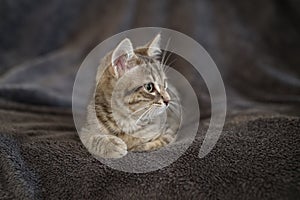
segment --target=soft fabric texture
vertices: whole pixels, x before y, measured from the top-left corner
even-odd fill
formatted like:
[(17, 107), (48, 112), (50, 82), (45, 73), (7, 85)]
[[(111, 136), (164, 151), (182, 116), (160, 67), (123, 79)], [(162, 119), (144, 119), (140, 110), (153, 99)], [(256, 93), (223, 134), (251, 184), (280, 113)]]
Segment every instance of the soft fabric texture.
[[(47, 2), (3, 0), (1, 4), (0, 33), (0, 177), (0, 199), (141, 199), (145, 198), (172, 199), (177, 198), (196, 199), (297, 199), (300, 195), (300, 154), (299, 150), (300, 138), (300, 110), (299, 49), (300, 45), (299, 28), (299, 3), (293, 0), (281, 1), (272, 0), (244, 2), (235, 0), (219, 1), (204, 0), (198, 1), (115, 1), (55, 0)], [(190, 71), (184, 72), (194, 86), (200, 85), (198, 94), (201, 111), (200, 127), (193, 145), (176, 162), (160, 170), (144, 174), (126, 173), (109, 168), (91, 156), (79, 140), (72, 117), (71, 106), (72, 87), (77, 70), (85, 55), (100, 42), (110, 36), (124, 30), (142, 26), (159, 26), (178, 30), (192, 37), (205, 47), (215, 61), (224, 78), (228, 99), (228, 115), (223, 132), (214, 149), (202, 160), (197, 156), (209, 122), (209, 98), (204, 83)]]

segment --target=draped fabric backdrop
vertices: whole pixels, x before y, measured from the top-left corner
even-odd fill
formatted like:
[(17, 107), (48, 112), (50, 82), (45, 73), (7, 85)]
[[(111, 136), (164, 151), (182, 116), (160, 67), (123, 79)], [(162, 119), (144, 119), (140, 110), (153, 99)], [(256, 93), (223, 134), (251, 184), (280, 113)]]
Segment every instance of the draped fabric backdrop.
[[(140, 0), (119, 1), (113, 0), (54, 0), (48, 1), (26, 0), (1, 0), (0, 6), (0, 199), (67, 199), (89, 199), (93, 198), (106, 199), (178, 198), (213, 199), (297, 199), (300, 195), (300, 158), (299, 154), (300, 136), (300, 3), (295, 0), (256, 0), (250, 1), (228, 0), (222, 1), (210, 0), (188, 1), (154, 0), (150, 1)], [(74, 126), (71, 110), (71, 102), (72, 88), (77, 70), (87, 53), (103, 40), (117, 33), (133, 28), (151, 26), (170, 28), (184, 33), (198, 41), (208, 52), (216, 63), (224, 79), (228, 100), (228, 114), (223, 133), (214, 149), (203, 159), (198, 158), (198, 152), (204, 137), (209, 121), (210, 100), (204, 82), (188, 70), (184, 71), (194, 87), (198, 87), (198, 94), (202, 117), (196, 140), (186, 153), (170, 166), (157, 171), (145, 174), (132, 174), (114, 170), (102, 164), (91, 156), (80, 142)], [(183, 66), (185, 62), (179, 59), (174, 65)]]

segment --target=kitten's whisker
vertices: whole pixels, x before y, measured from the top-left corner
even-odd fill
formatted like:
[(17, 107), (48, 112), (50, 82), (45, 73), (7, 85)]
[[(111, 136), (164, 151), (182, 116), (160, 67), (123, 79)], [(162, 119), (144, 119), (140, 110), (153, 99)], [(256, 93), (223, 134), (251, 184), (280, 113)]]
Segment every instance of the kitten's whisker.
[(147, 108), (149, 106), (145, 106), (135, 111), (128, 116), (130, 117), (135, 114)]
[(166, 72), (169, 68), (169, 66), (167, 65), (163, 65), (162, 69), (163, 67), (163, 72), (166, 73)]
[(171, 61), (171, 62), (167, 65), (170, 66), (176, 62), (177, 60), (177, 58), (175, 58), (175, 59)]
[(173, 53), (169, 53), (167, 57), (163, 63), (164, 66), (166, 66), (166, 62), (167, 63), (169, 59), (172, 54)]
[(152, 106), (151, 106), (139, 117), (142, 118), (145, 116), (149, 115), (149, 111), (150, 113), (152, 109)]
[(182, 105), (178, 104), (173, 104), (171, 103), (169, 104), (171, 109), (174, 109), (172, 108), (177, 109), (182, 108), (180, 109), (185, 110)]
[(164, 50), (164, 53), (163, 53), (160, 66), (163, 66), (164, 61), (166, 54), (166, 52), (168, 51)]
[(165, 68), (164, 73), (167, 74), (170, 68), (169, 66)]
[(154, 117), (157, 116), (159, 110), (157, 109), (160, 109), (156, 106), (154, 106), (151, 113), (149, 113), (151, 122), (152, 120), (153, 115)]
[(176, 107), (181, 106), (179, 107), (183, 108), (185, 107), (179, 102), (174, 100), (170, 100), (169, 103), (169, 105), (174, 106), (178, 106)]
[[(163, 64), (164, 67), (163, 68), (164, 73), (166, 74), (170, 68), (171, 65), (168, 64), (167, 66), (167, 63), (168, 61), (172, 54), (173, 53), (170, 53)], [(174, 59), (171, 64), (175, 63), (173, 62), (177, 60), (175, 59)]]
[(175, 113), (176, 117), (179, 118), (180, 118), (180, 113), (182, 113), (175, 108), (176, 107), (169, 106), (168, 108), (171, 112)]
[(170, 102), (169, 103), (175, 104), (179, 105), (179, 102), (172, 99), (168, 101)]
[(155, 109), (150, 109), (152, 110), (148, 113), (150, 120), (151, 121), (152, 121), (152, 117), (154, 112), (155, 112)]
[(146, 115), (149, 113), (150, 110), (151, 112), (152, 106), (150, 106), (140, 117), (136, 120), (136, 124)]

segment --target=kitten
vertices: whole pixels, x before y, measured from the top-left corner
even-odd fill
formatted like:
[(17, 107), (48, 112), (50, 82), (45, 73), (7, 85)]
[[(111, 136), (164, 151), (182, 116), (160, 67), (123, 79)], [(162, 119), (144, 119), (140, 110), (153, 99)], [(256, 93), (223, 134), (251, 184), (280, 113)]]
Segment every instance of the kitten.
[[(80, 132), (80, 138), (91, 154), (104, 158), (120, 158), (127, 154), (127, 151), (146, 151), (158, 149), (174, 141), (180, 122), (179, 118), (172, 113), (171, 110), (179, 111), (178, 105), (170, 96), (171, 94), (167, 84), (164, 66), (159, 60), (161, 53), (160, 44), (161, 36), (159, 33), (153, 40), (144, 46), (134, 50), (131, 41), (127, 38), (120, 42), (118, 46), (104, 57), (101, 62), (99, 68), (106, 67), (101, 77), (99, 71), (97, 75), (95, 92), (92, 100), (87, 109), (87, 120), (85, 125)], [(172, 94), (176, 91), (172, 89)]]

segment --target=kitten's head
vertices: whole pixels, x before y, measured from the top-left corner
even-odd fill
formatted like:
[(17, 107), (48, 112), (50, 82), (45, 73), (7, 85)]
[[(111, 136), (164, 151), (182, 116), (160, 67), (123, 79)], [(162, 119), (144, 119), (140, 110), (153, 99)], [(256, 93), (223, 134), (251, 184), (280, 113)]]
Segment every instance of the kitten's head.
[[(154, 39), (144, 46), (134, 50), (131, 41), (127, 38), (120, 42), (118, 46), (112, 51), (110, 63), (108, 67), (107, 72), (111, 78), (106, 80), (110, 81), (111, 88), (109, 92), (111, 92), (111, 107), (118, 125), (122, 126), (131, 122), (138, 122), (138, 120), (147, 120), (152, 119), (163, 113), (169, 105), (170, 96), (167, 90), (167, 79), (164, 71), (164, 67), (159, 59), (161, 54), (160, 43), (161, 37), (159, 33)], [(129, 125), (130, 128), (134, 127), (134, 124)]]

